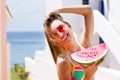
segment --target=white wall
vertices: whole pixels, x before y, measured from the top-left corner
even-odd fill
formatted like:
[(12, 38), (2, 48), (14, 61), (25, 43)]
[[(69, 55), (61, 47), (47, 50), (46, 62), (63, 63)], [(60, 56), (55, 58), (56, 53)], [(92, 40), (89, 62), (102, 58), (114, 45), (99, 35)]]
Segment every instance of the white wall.
[(120, 8), (119, 10), (120, 6), (120, 0), (109, 0), (109, 19), (110, 23), (114, 26), (114, 28), (117, 32), (120, 36)]
[[(112, 26), (110, 27), (116, 32), (114, 32), (118, 37), (120, 40), (120, 8), (119, 10), (120, 4), (120, 0), (108, 0), (108, 4), (105, 5), (108, 7), (108, 20)], [(117, 54), (116, 55), (120, 53), (117, 51), (115, 52), (117, 53), (112, 54), (114, 53), (109, 54), (109, 67), (115, 69), (120, 70), (120, 62), (119, 64), (120, 60), (119, 62), (117, 58), (116, 60), (116, 56), (113, 54)], [(116, 47), (118, 46), (120, 45), (116, 45)], [(115, 41), (114, 43), (116, 43)]]
[(89, 4), (91, 5), (93, 9), (101, 11), (100, 10), (100, 6), (101, 8), (100, 1), (102, 0), (89, 0)]
[(49, 12), (62, 7), (63, 3), (62, 5), (62, 0), (51, 0), (53, 1), (49, 0), (46, 0), (46, 14), (49, 13)]
[(68, 6), (77, 5), (81, 5), (82, 4), (82, 0), (63, 0), (63, 6)]

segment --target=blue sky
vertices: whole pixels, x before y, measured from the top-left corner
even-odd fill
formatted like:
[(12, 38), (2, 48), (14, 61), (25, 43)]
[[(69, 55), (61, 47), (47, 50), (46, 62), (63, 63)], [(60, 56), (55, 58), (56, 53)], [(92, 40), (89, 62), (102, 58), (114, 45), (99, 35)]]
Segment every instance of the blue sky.
[(12, 21), (7, 23), (7, 31), (10, 32), (16, 32), (20, 31), (18, 32), (29, 31), (43, 31), (43, 19), (45, 15), (44, 16), (45, 12), (45, 0), (7, 0), (6, 3), (7, 1), (7, 5), (13, 17)]

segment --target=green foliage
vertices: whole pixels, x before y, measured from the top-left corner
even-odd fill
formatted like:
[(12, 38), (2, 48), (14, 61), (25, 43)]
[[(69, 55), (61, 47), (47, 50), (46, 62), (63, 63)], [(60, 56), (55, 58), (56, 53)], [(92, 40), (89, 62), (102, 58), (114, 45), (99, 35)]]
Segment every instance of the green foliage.
[(25, 71), (24, 67), (23, 67), (18, 64), (14, 64), (14, 66), (15, 67), (11, 68), (11, 80), (28, 80), (29, 73)]

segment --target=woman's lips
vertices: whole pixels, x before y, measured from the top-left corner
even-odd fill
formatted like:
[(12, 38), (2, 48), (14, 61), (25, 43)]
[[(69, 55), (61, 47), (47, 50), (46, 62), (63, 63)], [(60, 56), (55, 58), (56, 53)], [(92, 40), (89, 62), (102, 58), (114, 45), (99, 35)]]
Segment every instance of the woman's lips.
[(68, 34), (66, 34), (62, 37), (62, 41), (64, 41), (68, 39), (69, 37), (70, 39), (70, 34), (66, 33)]

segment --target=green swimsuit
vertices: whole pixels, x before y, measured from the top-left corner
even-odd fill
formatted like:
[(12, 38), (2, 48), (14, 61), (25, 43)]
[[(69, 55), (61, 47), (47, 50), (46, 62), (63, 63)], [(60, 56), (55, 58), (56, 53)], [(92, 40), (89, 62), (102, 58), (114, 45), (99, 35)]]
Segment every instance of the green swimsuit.
[(73, 65), (72, 77), (71, 80), (83, 80), (84, 78), (84, 72), (81, 66)]

